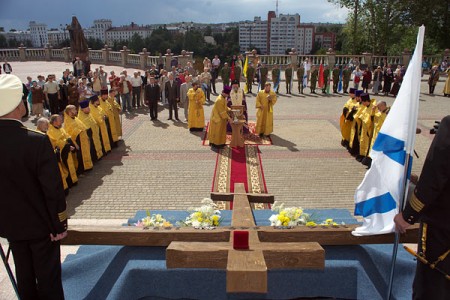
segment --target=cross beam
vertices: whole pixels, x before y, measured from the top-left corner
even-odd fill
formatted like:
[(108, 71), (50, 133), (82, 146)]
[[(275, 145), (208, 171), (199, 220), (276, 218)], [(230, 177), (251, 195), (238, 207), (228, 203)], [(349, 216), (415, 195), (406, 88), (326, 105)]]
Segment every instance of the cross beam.
[(305, 268), (324, 269), (325, 255), (323, 248), (316, 242), (289, 243), (285, 241), (277, 242), (260, 242), (256, 225), (254, 221), (251, 208), (243, 184), (236, 184), (235, 189), (237, 193), (234, 197), (233, 204), (232, 227), (237, 228), (244, 228), (249, 231), (249, 250), (233, 250), (232, 237), (228, 242), (210, 243), (172, 242), (166, 250), (166, 256), (167, 268), (213, 268), (226, 269), (227, 279), (227, 292), (231, 293), (242, 292), (267, 293), (267, 270), (278, 268)]

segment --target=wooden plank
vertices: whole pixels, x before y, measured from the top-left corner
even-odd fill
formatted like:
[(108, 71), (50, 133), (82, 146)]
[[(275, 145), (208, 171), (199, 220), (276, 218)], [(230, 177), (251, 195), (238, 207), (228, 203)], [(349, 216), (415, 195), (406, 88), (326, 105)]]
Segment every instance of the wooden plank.
[(262, 250), (265, 260), (268, 269), (324, 269), (325, 265), (325, 251), (318, 243), (312, 242), (305, 243), (261, 243), (255, 246), (255, 249)]
[(262, 250), (249, 250), (237, 251), (233, 250), (229, 251), (226, 278), (227, 293), (238, 293), (242, 292), (251, 293), (267, 293), (267, 268), (264, 260), (264, 256)]
[(118, 226), (114, 227), (108, 226), (70, 226), (68, 232), (68, 236), (60, 242), (65, 245), (113, 245), (136, 246), (168, 246), (172, 241), (215, 242), (228, 242), (230, 238), (230, 233), (229, 229), (223, 228), (217, 228), (213, 230), (199, 230), (187, 227), (166, 229), (149, 229), (145, 230), (141, 228), (129, 226)]
[[(321, 245), (348, 245), (371, 244), (387, 244), (394, 243), (395, 237), (394, 233), (380, 235), (364, 236), (357, 237), (352, 235), (351, 232), (360, 225), (346, 225), (348, 226), (330, 227), (320, 227), (313, 228), (301, 226), (290, 229), (276, 229), (272, 227), (261, 227), (258, 231), (258, 235), (261, 242), (276, 242), (280, 243), (291, 242), (317, 242)], [(401, 243), (417, 243), (419, 235), (419, 225), (415, 224), (408, 229), (406, 233), (401, 235), (400, 240)]]
[(217, 201), (233, 201), (234, 199), (234, 195), (245, 195), (248, 197), (248, 201), (251, 203), (268, 203), (273, 204), (275, 200), (275, 199), (274, 195), (270, 194), (254, 194), (228, 193), (224, 193), (212, 192), (210, 196), (212, 200)]
[(231, 224), (235, 227), (254, 227), (255, 223), (252, 212), (252, 209), (247, 199), (245, 192), (245, 188), (243, 183), (237, 183), (234, 190), (239, 194), (234, 197), (233, 206), (233, 211)]
[[(173, 241), (222, 242), (230, 240), (230, 227), (220, 227), (214, 230), (209, 231), (190, 228), (183, 228), (167, 230), (163, 229), (155, 230), (151, 229), (145, 230), (135, 227), (119, 226), (69, 226), (68, 236), (60, 242), (65, 245), (113, 245), (136, 246), (167, 246)], [(312, 228), (302, 226), (290, 229), (283, 230), (277, 229), (267, 226), (259, 227), (258, 234), (260, 241), (265, 242), (276, 242), (280, 243), (291, 242), (317, 242), (322, 245), (350, 245), (369, 244), (394, 243), (394, 234), (376, 235), (372, 236), (358, 237), (352, 236), (351, 231), (359, 225), (346, 225), (346, 227), (341, 226), (325, 228), (320, 227)], [(400, 241), (403, 243), (417, 243), (419, 234), (419, 226), (417, 224), (410, 227), (404, 235), (401, 235)]]
[(227, 265), (228, 251), (231, 247), (229, 242), (208, 243), (194, 242), (172, 242), (166, 250), (166, 262), (167, 268), (198, 268), (221, 269), (225, 269)]

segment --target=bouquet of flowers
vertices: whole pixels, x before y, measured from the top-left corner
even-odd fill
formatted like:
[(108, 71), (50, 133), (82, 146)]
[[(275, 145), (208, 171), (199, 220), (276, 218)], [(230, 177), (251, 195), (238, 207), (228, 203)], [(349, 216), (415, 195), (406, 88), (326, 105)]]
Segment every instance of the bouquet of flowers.
[[(319, 224), (315, 223), (317, 222), (311, 221), (307, 222), (305, 225), (309, 227), (324, 226), (331, 226), (335, 227), (339, 225), (338, 223), (334, 222), (334, 220), (330, 218), (328, 219), (327, 219), (323, 222)], [(344, 221), (343, 223), (342, 221), (341, 225), (345, 225)]]
[(217, 208), (217, 206), (212, 200), (208, 198), (204, 198), (201, 203), (203, 204), (201, 207), (188, 209), (193, 212), (183, 221), (179, 222), (181, 226), (193, 227), (197, 229), (213, 229), (219, 225), (221, 220), (220, 212)]
[(304, 225), (311, 221), (310, 219), (310, 215), (304, 212), (302, 208), (298, 207), (293, 207), (285, 208), (283, 203), (279, 205), (276, 200), (271, 209), (273, 212), (277, 212), (277, 214), (273, 214), (269, 219), (272, 226), (283, 228), (290, 228), (295, 226)]
[(148, 215), (134, 224), (136, 225), (134, 226), (146, 228), (153, 227), (166, 227), (164, 228), (172, 227), (172, 224), (162, 217), (162, 215), (160, 214), (151, 215), (149, 210), (148, 212), (148, 209), (146, 213)]

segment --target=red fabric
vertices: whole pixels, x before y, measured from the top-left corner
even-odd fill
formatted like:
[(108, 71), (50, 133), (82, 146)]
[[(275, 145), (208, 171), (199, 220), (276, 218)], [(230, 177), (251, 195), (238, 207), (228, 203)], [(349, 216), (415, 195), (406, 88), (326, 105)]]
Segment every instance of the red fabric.
[(249, 232), (247, 231), (241, 231), (236, 230), (234, 231), (233, 232), (233, 249), (249, 249)]
[(231, 72), (230, 77), (231, 81), (235, 80), (235, 67), (234, 60), (231, 65)]
[[(247, 173), (246, 164), (246, 160), (245, 147), (234, 147), (231, 154), (232, 160), (231, 158), (230, 191), (232, 193), (234, 193), (234, 187), (235, 183), (244, 183), (246, 193), (248, 192)], [(232, 210), (233, 202), (231, 202), (230, 207)]]
[(324, 71), (323, 64), (320, 64), (319, 73), (318, 88), (322, 88), (324, 85)]

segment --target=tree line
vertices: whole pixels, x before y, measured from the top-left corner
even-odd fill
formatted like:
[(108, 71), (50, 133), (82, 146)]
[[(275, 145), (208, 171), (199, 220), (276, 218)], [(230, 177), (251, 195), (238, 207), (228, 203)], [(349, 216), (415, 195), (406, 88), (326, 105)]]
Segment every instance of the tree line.
[(327, 0), (350, 10), (347, 21), (342, 30), (342, 53), (357, 54), (367, 51), (377, 55), (398, 55), (405, 49), (414, 49), (419, 25), (425, 25), (424, 54), (431, 54), (438, 53), (449, 47), (448, 36), (448, 30), (450, 26), (450, 0), (410, 0), (406, 1), (390, 0)]

